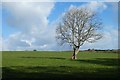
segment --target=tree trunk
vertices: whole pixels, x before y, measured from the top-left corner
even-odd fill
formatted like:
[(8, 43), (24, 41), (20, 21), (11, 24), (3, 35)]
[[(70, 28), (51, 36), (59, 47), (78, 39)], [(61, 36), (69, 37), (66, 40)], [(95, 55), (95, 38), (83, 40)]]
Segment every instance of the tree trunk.
[(77, 59), (77, 55), (79, 51), (79, 48), (76, 49), (75, 48), (72, 56), (72, 59)]
[(79, 51), (79, 50), (78, 48), (75, 52), (75, 55), (77, 55)]
[(76, 49), (74, 47), (74, 53), (73, 51), (72, 59), (75, 59), (76, 57), (75, 53)]

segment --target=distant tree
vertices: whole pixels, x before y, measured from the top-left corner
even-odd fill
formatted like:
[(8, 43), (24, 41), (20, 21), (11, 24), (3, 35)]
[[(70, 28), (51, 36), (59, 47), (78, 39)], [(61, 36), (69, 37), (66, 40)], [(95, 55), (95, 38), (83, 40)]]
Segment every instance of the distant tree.
[(88, 49), (89, 52), (91, 49)]
[(101, 29), (102, 25), (102, 23), (98, 17), (96, 12), (91, 10), (88, 8), (81, 7), (81, 8), (74, 7), (70, 9), (63, 15), (58, 23), (56, 30), (56, 38), (60, 43), (60, 45), (64, 45), (62, 44), (67, 43), (71, 46), (72, 46), (73, 50), (74, 50), (73, 54), (72, 59), (77, 59), (77, 57), (76, 56), (79, 51), (80, 46), (82, 46), (85, 42), (89, 42), (91, 43), (95, 42), (100, 39), (102, 38), (101, 32), (99, 30)]
[(37, 51), (35, 48), (33, 51)]

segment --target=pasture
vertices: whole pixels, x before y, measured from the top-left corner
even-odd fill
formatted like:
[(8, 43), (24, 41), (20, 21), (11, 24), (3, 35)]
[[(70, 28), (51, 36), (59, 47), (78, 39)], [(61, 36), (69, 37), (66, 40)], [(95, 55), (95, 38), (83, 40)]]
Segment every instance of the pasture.
[(2, 54), (2, 73), (3, 80), (36, 80), (34, 79), (43, 80), (82, 80), (99, 80), (97, 79), (104, 80), (117, 80), (118, 78), (118, 61), (119, 63), (118, 55), (117, 53), (107, 52), (79, 52), (78, 55), (78, 59), (76, 60), (71, 60), (70, 57), (72, 56), (72, 52), (68, 51), (61, 52), (49, 51), (3, 51)]

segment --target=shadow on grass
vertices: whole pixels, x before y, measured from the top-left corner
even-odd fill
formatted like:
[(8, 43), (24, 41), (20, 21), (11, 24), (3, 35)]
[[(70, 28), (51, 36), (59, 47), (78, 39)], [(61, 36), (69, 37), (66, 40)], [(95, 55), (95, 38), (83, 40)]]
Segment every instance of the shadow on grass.
[(54, 57), (19, 57), (22, 58), (36, 58), (47, 59), (67, 59), (65, 58)]
[(15, 66), (11, 67), (3, 67), (3, 79), (1, 80), (99, 80), (97, 79), (102, 80), (117, 80), (118, 78), (118, 72), (117, 74), (116, 69), (95, 69), (91, 70), (87, 69), (83, 69), (76, 67), (71, 67), (63, 66), (53, 67), (47, 66), (49, 67), (43, 67), (39, 66), (35, 67), (24, 67), (22, 66), (18, 67)]
[(75, 60), (77, 61), (86, 63), (97, 64), (107, 66), (118, 66), (116, 67), (120, 66), (120, 59), (108, 58), (97, 58), (93, 60)]

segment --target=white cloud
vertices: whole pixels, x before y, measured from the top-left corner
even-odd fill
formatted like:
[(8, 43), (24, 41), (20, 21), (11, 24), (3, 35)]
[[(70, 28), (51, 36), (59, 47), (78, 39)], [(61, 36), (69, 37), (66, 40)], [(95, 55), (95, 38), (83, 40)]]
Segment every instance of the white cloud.
[[(89, 2), (86, 2), (88, 3), (82, 4), (82, 5), (77, 8), (80, 8), (82, 7), (85, 8), (83, 7), (88, 8), (92, 11), (96, 11), (95, 12), (101, 13), (105, 10), (107, 9), (107, 5), (103, 2), (93, 1)], [(73, 5), (72, 5), (68, 8), (70, 9), (74, 7), (78, 7)]]
[(8, 24), (15, 27), (18, 27), (26, 32), (26, 31), (29, 32), (33, 31), (34, 29), (34, 31), (39, 30), (43, 31), (47, 26), (48, 21), (47, 18), (49, 15), (51, 11), (54, 6), (54, 3), (47, 3), (37, 2), (39, 3), (35, 2), (34, 3), (30, 2), (10, 2), (12, 3), (8, 2), (8, 3), (6, 2), (4, 3), (3, 4), (3, 8), (6, 8), (9, 12), (10, 10), (10, 12), (12, 16), (9, 16), (7, 20), (8, 20)]
[(100, 2), (92, 1), (94, 2), (90, 2), (88, 5), (88, 7), (91, 7), (89, 8), (97, 10), (101, 8), (103, 9), (103, 10), (107, 8), (107, 7), (104, 3)]
[(107, 10), (107, 6), (104, 2), (92, 1), (90, 2), (88, 2), (88, 3), (81, 6), (81, 7), (85, 7), (90, 8), (90, 9), (98, 12), (103, 12), (106, 8)]
[[(54, 4), (53, 2), (6, 2), (4, 3), (3, 4), (3, 8), (7, 10), (11, 13), (6, 20), (6, 22), (9, 26), (17, 28), (19, 32), (15, 33), (16, 34), (11, 34), (7, 39), (3, 39), (5, 40), (4, 50), (5, 48), (9, 49), (9, 47), (12, 51), (12, 49), (15, 50), (18, 48), (20, 49), (20, 47), (31, 47), (38, 44), (39, 43), (35, 43), (35, 41), (40, 43), (42, 44), (42, 39), (45, 42), (44, 40), (48, 40), (49, 36), (50, 36), (52, 35), (48, 35), (46, 34), (51, 33), (54, 31), (52, 30), (48, 31), (48, 33), (46, 32), (48, 28), (48, 24), (49, 22), (47, 18), (51, 12), (52, 8), (53, 10)], [(42, 46), (43, 45), (38, 45), (38, 46)]]

